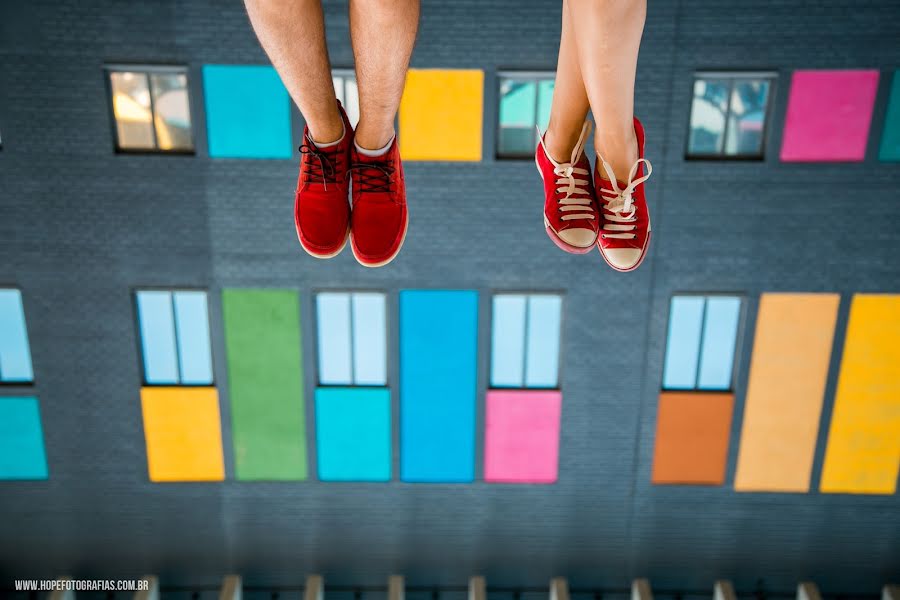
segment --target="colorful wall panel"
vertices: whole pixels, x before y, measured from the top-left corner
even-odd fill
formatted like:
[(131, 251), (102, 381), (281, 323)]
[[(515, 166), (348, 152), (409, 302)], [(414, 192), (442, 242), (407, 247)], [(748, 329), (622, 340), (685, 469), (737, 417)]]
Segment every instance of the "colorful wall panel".
[(0, 480), (42, 480), (48, 478), (48, 469), (38, 401), (36, 397), (0, 397)]
[(729, 393), (687, 392), (662, 392), (659, 399), (652, 479), (654, 484), (696, 484), (719, 485), (724, 483), (733, 407), (733, 395)]
[(808, 492), (810, 482), (840, 297), (836, 294), (763, 294), (760, 298), (735, 480), (735, 489), (742, 491)]
[(888, 106), (880, 144), (879, 159), (883, 161), (900, 161), (900, 71), (895, 71), (893, 74)]
[(400, 394), (401, 416), (400, 422), (401, 480), (409, 482), (471, 482), (474, 477), (478, 293), (474, 291), (405, 290), (400, 293)]
[(560, 391), (528, 390), (490, 390), (486, 398), (485, 446), (484, 479), (490, 482), (521, 483), (552, 483), (557, 480), (561, 405), (561, 395)]
[(0, 382), (11, 383), (27, 383), (33, 380), (32, 364), (21, 293), (19, 289), (0, 289)]
[(781, 149), (781, 161), (817, 162), (826, 161), (860, 161), (864, 159), (874, 103), (878, 86), (879, 74), (878, 70), (798, 70), (793, 74)]
[(209, 155), (214, 158), (292, 158), (292, 134), (290, 112), (290, 102), (287, 92), (272, 66), (250, 65), (203, 65), (203, 75)]
[(299, 303), (297, 292), (289, 290), (228, 289), (223, 291), (223, 309), (229, 378), (232, 429), (235, 457), (235, 476), (241, 480), (305, 480), (307, 475), (306, 426), (305, 422)]
[(222, 445), (220, 416), (217, 389), (209, 387), (146, 387), (141, 389), (141, 398), (148, 465), (149, 479), (154, 482), (195, 481), (220, 481), (224, 479), (224, 465)]
[(316, 389), (316, 440), (318, 471), (318, 478), (323, 481), (389, 481), (391, 477), (391, 405), (390, 390), (383, 388), (345, 387)]
[(852, 301), (820, 486), (821, 492), (872, 494), (891, 494), (895, 493), (900, 461), (900, 295), (856, 294)]
[(480, 70), (431, 70), (411, 69), (407, 75), (406, 84), (399, 111), (399, 139), (400, 150), (404, 160), (449, 161), (480, 161), (482, 156), (482, 125), (484, 73)]

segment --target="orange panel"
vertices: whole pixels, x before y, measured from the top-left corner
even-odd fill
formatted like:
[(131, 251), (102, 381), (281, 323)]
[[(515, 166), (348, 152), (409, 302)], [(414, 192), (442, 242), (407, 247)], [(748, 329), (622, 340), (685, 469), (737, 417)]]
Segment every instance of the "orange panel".
[(724, 484), (733, 408), (733, 394), (727, 393), (680, 392), (665, 392), (660, 394), (658, 411), (652, 482), (658, 484), (696, 484), (719, 485)]

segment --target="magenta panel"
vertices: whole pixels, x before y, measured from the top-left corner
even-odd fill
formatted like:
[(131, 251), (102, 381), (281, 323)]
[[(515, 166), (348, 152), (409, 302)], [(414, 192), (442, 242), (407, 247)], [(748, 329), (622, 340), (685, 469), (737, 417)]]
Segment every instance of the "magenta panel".
[(793, 73), (781, 151), (781, 160), (790, 162), (860, 161), (864, 159), (879, 75), (878, 70), (800, 70)]
[(492, 390), (487, 393), (486, 402), (485, 446), (485, 480), (489, 482), (524, 483), (552, 483), (557, 480), (561, 403), (561, 393), (557, 391), (531, 390)]

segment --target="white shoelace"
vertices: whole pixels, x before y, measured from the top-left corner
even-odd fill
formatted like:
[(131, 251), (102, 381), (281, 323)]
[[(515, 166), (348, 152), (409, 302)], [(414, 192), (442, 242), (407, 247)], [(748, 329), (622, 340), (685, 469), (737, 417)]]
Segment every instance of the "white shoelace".
[[(652, 164), (647, 160), (641, 157), (635, 162), (630, 171), (628, 179), (628, 184), (624, 189), (620, 189), (611, 165), (597, 155), (608, 177), (612, 190), (600, 188), (601, 199), (607, 203), (602, 207), (611, 214), (604, 217), (606, 222), (603, 228), (605, 232), (618, 232), (616, 233), (604, 233), (601, 237), (613, 239), (635, 239), (636, 234), (632, 232), (636, 229), (636, 209), (634, 204), (633, 193), (637, 186), (646, 181), (652, 173)], [(634, 179), (642, 162), (646, 164), (646, 174), (638, 179)]]
[(587, 187), (590, 182), (590, 173), (588, 169), (575, 167), (583, 152), (584, 146), (592, 128), (591, 120), (586, 120), (577, 143), (573, 149), (569, 163), (555, 163), (544, 145), (543, 136), (538, 128), (540, 143), (547, 157), (554, 166), (554, 173), (557, 177), (556, 182), (558, 194), (565, 193), (564, 197), (557, 201), (561, 205), (560, 210), (567, 213), (574, 213), (564, 215), (560, 220), (589, 219), (595, 219), (593, 211), (589, 210), (591, 205), (591, 196)]

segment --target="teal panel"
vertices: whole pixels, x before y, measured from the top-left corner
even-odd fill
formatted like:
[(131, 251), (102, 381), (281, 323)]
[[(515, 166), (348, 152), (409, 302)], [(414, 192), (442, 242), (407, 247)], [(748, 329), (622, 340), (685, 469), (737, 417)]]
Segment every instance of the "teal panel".
[(292, 138), (289, 97), (274, 68), (267, 66), (239, 65), (204, 65), (203, 74), (209, 155), (216, 158), (292, 158)]
[(318, 478), (322, 481), (389, 481), (391, 477), (391, 414), (390, 391), (385, 388), (326, 388), (316, 389), (316, 435), (318, 470)]
[(41, 422), (37, 398), (33, 397), (0, 397), (0, 480), (35, 480), (48, 478), (48, 470)]
[(892, 79), (892, 83), (886, 117), (880, 145), (879, 159), (883, 161), (900, 161), (900, 71), (895, 71)]

